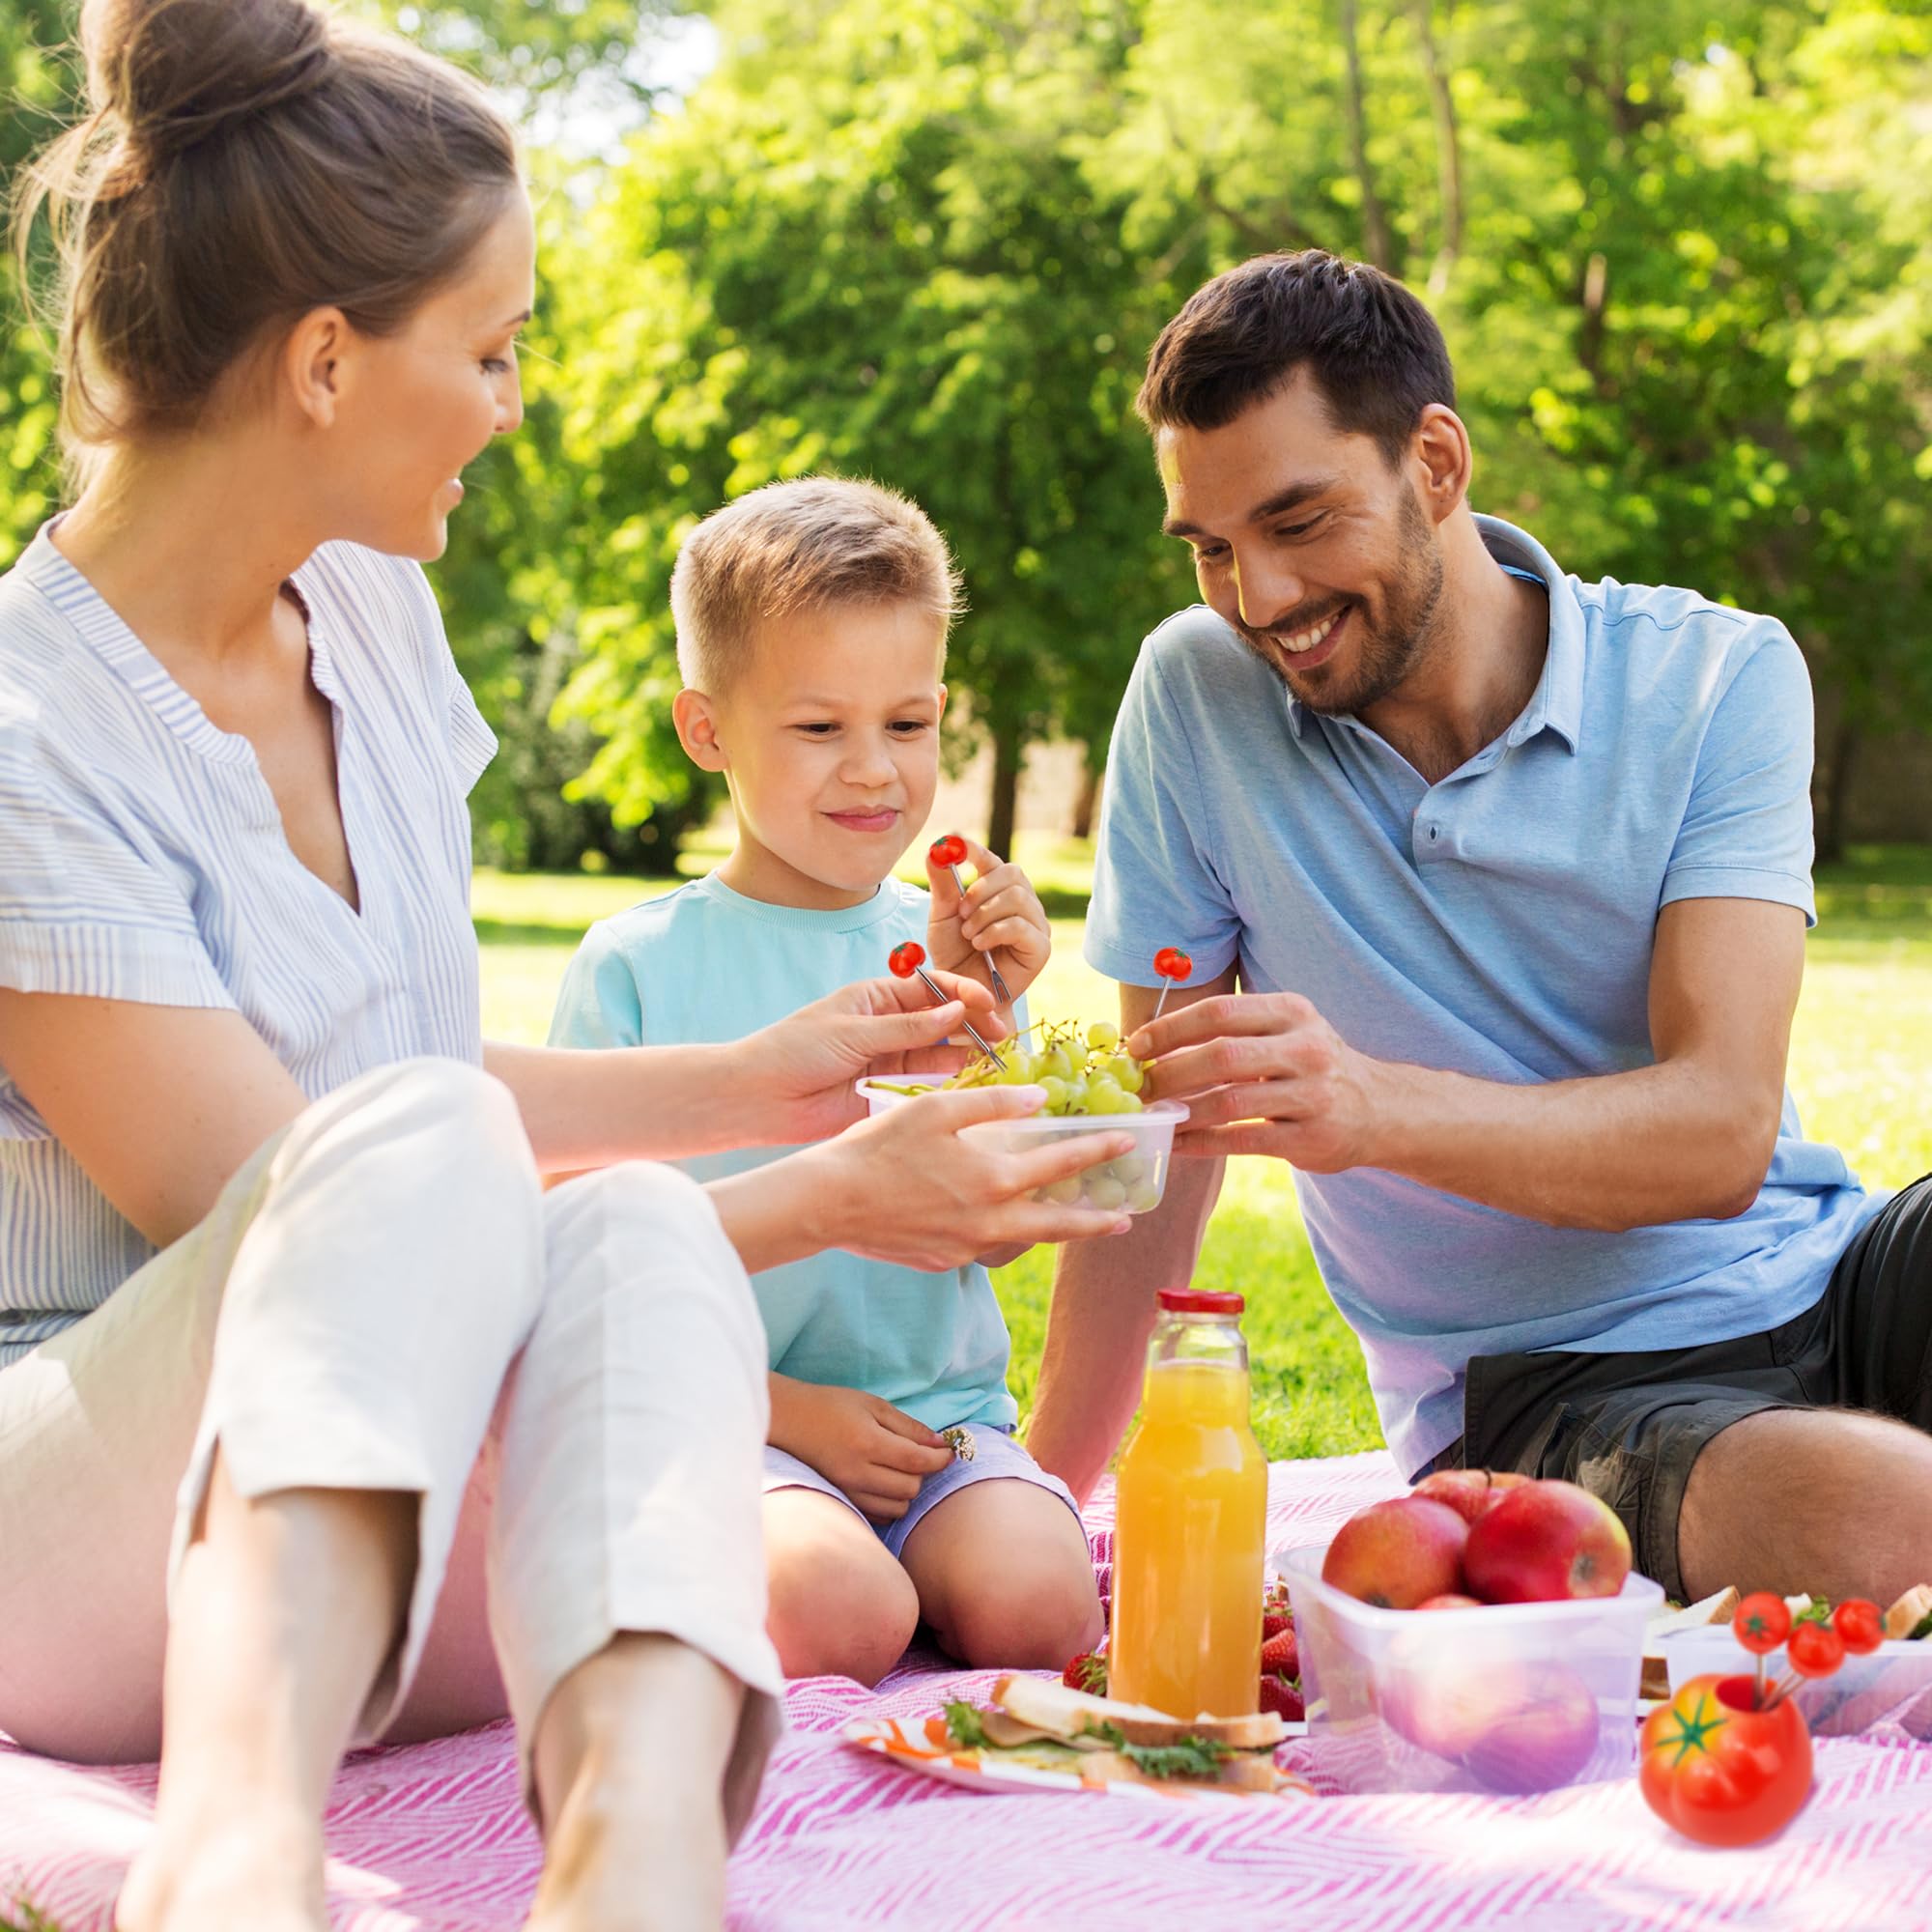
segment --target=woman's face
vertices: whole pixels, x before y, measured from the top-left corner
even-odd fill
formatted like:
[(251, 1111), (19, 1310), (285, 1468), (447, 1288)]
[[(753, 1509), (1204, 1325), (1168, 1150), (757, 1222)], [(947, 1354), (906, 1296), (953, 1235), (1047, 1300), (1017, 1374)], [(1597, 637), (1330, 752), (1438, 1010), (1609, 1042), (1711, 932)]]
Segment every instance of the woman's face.
[(533, 298), (535, 233), (527, 197), (514, 191), (458, 276), (426, 300), (403, 327), (389, 336), (354, 338), (351, 380), (343, 385), (325, 459), (326, 520), (334, 533), (386, 553), (427, 561), (441, 554), (447, 540), (447, 517), (464, 496), (459, 474), (497, 435), (516, 429), (524, 414), (515, 337), (530, 313)]

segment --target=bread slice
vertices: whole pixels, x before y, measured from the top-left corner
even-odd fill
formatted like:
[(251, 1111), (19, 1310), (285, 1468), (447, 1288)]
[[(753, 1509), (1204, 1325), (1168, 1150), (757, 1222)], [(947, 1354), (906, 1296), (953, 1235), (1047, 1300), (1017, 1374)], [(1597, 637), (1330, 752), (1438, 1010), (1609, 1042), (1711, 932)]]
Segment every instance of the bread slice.
[(1141, 1746), (1166, 1746), (1195, 1739), (1241, 1751), (1272, 1747), (1288, 1735), (1278, 1713), (1254, 1713), (1233, 1719), (1204, 1715), (1184, 1719), (1150, 1707), (1081, 1693), (1057, 1681), (1011, 1673), (995, 1683), (992, 1699), (995, 1706), (1021, 1723), (1067, 1741), (1112, 1724), (1125, 1743)]
[(1680, 1609), (1660, 1611), (1651, 1618), (1646, 1626), (1639, 1691), (1641, 1698), (1660, 1699), (1669, 1696), (1668, 1665), (1663, 1650), (1663, 1639), (1678, 1632), (1729, 1622), (1741, 1600), (1739, 1592), (1733, 1585)]
[(1886, 1614), (1883, 1623), (1884, 1637), (1889, 1640), (1907, 1638), (1928, 1615), (1932, 1615), (1932, 1584), (1921, 1584), (1909, 1591), (1897, 1600)]

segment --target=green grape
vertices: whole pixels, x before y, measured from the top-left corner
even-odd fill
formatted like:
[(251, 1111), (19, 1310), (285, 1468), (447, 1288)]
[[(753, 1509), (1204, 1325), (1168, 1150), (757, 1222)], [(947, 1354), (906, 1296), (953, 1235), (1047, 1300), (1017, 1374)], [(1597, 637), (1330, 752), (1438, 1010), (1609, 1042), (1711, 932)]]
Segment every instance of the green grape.
[(1144, 1085), (1145, 1075), (1141, 1065), (1122, 1053), (1108, 1057), (1104, 1068), (1125, 1092), (1138, 1094)]
[(1131, 1186), (1145, 1178), (1148, 1173), (1148, 1161), (1138, 1153), (1129, 1153), (1110, 1163), (1109, 1171), (1114, 1178)]
[(1085, 1194), (1088, 1204), (1097, 1208), (1117, 1210), (1127, 1202), (1128, 1190), (1119, 1181), (1104, 1175), (1090, 1175), (1086, 1179)]
[(1084, 1115), (1090, 1111), (1089, 1096), (1089, 1083), (1083, 1076), (1076, 1074), (1065, 1083), (1066, 1096), (1063, 1112), (1069, 1116)]
[(1072, 1057), (1065, 1045), (1055, 1043), (1041, 1055), (1041, 1071), (1064, 1082), (1071, 1079), (1075, 1071)]
[(1050, 1115), (1061, 1116), (1065, 1113), (1068, 1094), (1067, 1085), (1065, 1079), (1049, 1073), (1041, 1076), (1038, 1083), (1046, 1094), (1045, 1110)]
[(1085, 1196), (1080, 1176), (1072, 1176), (1051, 1183), (1037, 1190), (1036, 1198), (1052, 1204), (1065, 1206), (1079, 1205)]
[(1117, 1045), (1121, 1037), (1118, 1026), (1106, 1021), (1096, 1021), (1088, 1028), (1086, 1037), (1089, 1046), (1099, 1051), (1109, 1051)]
[(1142, 1179), (1128, 1188), (1126, 1198), (1126, 1205), (1130, 1212), (1137, 1213), (1147, 1212), (1158, 1206), (1162, 1196), (1162, 1188), (1151, 1179)]
[[(1097, 1074), (1088, 1082), (1087, 1113), (1091, 1115), (1111, 1115), (1128, 1111), (1128, 1103), (1131, 1099), (1109, 1075)], [(1139, 1103), (1133, 1100), (1133, 1104), (1137, 1109)]]

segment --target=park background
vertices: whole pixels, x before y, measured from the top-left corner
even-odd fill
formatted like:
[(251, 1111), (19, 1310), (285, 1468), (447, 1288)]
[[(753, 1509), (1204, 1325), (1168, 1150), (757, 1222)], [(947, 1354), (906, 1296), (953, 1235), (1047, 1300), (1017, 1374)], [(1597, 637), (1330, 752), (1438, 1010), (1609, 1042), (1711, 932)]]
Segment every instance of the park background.
[[(1785, 620), (1809, 662), (1817, 694), (1821, 912), (1793, 1049), (1792, 1083), (1810, 1132), (1842, 1144), (1869, 1183), (1896, 1185), (1932, 1167), (1932, 3), (1914, 0), (733, 0), (702, 13), (613, 0), (358, 6), (479, 71), (526, 128), (543, 247), (523, 430), (479, 462), (435, 579), (458, 659), (502, 743), (473, 800), (487, 1026), (501, 1037), (541, 1038), (563, 964), (586, 922), (703, 870), (723, 850), (718, 790), (685, 767), (668, 724), (676, 678), (666, 586), (682, 535), (718, 502), (772, 479), (825, 469), (881, 478), (922, 500), (958, 552), (973, 607), (955, 636), (945, 820), (1029, 864), (1055, 918), (1057, 954), (1037, 1008), (1098, 1018), (1113, 995), (1079, 960), (1095, 800), (1112, 717), (1143, 633), (1194, 594), (1181, 548), (1158, 537), (1159, 491), (1130, 403), (1151, 336), (1201, 280), (1255, 251), (1317, 244), (1374, 261), (1416, 286), (1443, 322), (1477, 452), (1475, 505), (1526, 526), (1577, 575), (1684, 583)], [(1284, 1168), (1236, 1162), (1209, 1235), (1201, 1278), (1251, 1293), (1260, 1424), (1271, 1455), (1331, 1452), (1379, 1441), (1356, 1350), (1321, 1292)], [(11, 266), (0, 326), (0, 567), (59, 501), (47, 343), (28, 323)], [(74, 102), (70, 5), (0, 0), (0, 164), (10, 176)], [(1043, 1322), (1051, 1257), (1036, 1253), (1001, 1274), (1024, 1401)]]

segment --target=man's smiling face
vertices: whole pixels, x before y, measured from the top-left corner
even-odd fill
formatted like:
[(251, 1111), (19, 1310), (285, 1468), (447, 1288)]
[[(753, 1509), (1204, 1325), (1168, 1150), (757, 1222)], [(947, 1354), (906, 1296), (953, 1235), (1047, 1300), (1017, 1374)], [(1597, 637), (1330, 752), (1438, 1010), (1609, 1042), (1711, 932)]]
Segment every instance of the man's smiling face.
[(1160, 428), (1155, 445), (1169, 511), (1163, 528), (1190, 544), (1202, 595), (1305, 705), (1328, 714), (1359, 713), (1399, 688), (1424, 660), (1435, 634), (1444, 567), (1436, 529), (1419, 499), (1408, 460), (1390, 466), (1373, 437), (1337, 430), (1307, 369), (1218, 429)]

